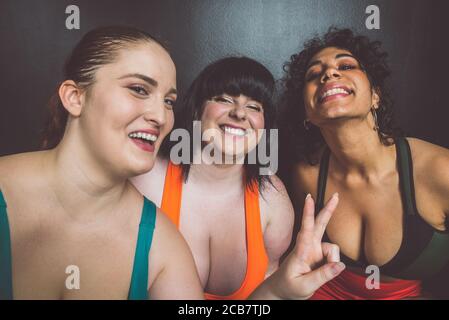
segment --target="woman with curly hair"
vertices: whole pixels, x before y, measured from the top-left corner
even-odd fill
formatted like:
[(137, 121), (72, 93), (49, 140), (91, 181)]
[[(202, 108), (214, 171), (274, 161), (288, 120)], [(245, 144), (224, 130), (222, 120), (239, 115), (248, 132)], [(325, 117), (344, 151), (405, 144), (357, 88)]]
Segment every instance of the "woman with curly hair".
[[(319, 289), (311, 299), (401, 299), (423, 297), (422, 281), (436, 274), (449, 261), (449, 236), (447, 218), (449, 211), (449, 150), (415, 138), (404, 138), (393, 122), (393, 106), (386, 85), (390, 71), (386, 62), (387, 54), (381, 50), (381, 43), (362, 36), (354, 35), (352, 30), (331, 28), (323, 37), (316, 37), (306, 43), (302, 51), (292, 56), (290, 61), (285, 65), (284, 122), (281, 127), (281, 146), (283, 159), (289, 158), (289, 184), (295, 208), (301, 208), (306, 194), (312, 194), (316, 200), (316, 210), (320, 209), (325, 201), (335, 192), (339, 193), (340, 203), (329, 223), (325, 236), (326, 241), (333, 242), (340, 247), (342, 260), (348, 267), (341, 275)], [(380, 273), (380, 281), (376, 282), (374, 277), (367, 278), (378, 266)]]

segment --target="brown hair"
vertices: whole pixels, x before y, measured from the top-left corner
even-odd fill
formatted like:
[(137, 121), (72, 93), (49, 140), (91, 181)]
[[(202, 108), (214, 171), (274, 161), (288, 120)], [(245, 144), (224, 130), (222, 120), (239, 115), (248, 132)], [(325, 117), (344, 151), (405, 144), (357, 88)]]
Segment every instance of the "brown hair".
[[(111, 63), (116, 59), (119, 50), (130, 44), (135, 44), (146, 41), (157, 43), (167, 50), (164, 45), (149, 34), (136, 28), (121, 26), (109, 26), (94, 29), (87, 33), (75, 47), (66, 61), (64, 66), (63, 73), (64, 80), (72, 80), (79, 86), (84, 89), (88, 89), (94, 82), (95, 78), (95, 71), (102, 66)], [(49, 113), (42, 136), (42, 149), (51, 149), (57, 146), (62, 139), (64, 134), (68, 118), (68, 111), (64, 108), (57, 92), (51, 98), (48, 105)]]

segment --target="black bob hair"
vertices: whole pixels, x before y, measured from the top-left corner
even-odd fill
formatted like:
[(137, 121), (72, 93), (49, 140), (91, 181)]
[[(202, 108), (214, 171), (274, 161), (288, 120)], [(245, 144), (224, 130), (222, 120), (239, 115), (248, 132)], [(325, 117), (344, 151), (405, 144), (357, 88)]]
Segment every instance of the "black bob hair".
[[(191, 163), (189, 164), (181, 164), (184, 181), (187, 181), (191, 164), (193, 159), (193, 154), (198, 150), (193, 150), (193, 121), (200, 121), (203, 111), (205, 102), (216, 96), (223, 94), (227, 94), (233, 96), (245, 95), (257, 101), (262, 104), (264, 112), (265, 129), (268, 131), (273, 128), (275, 119), (275, 109), (274, 105), (275, 87), (275, 81), (273, 76), (269, 70), (260, 63), (247, 57), (226, 57), (210, 64), (204, 68), (192, 83), (180, 105), (175, 108), (175, 123), (174, 128), (181, 128), (185, 129), (189, 132), (191, 140)], [(257, 158), (256, 164), (249, 164), (246, 157), (244, 164), (245, 172), (245, 185), (251, 189), (256, 181), (262, 191), (266, 181), (271, 183), (270, 177), (266, 175), (260, 175), (259, 170), (262, 166)], [(166, 158), (169, 154), (169, 151), (175, 142), (167, 142), (167, 145), (163, 147), (163, 153)], [(269, 139), (267, 139), (267, 152), (270, 152), (269, 145)]]

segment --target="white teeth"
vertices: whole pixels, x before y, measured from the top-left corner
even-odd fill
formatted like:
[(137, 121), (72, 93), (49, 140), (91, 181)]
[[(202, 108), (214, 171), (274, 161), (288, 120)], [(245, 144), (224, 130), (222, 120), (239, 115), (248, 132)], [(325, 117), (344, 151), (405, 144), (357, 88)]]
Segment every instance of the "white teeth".
[(221, 128), (223, 128), (225, 132), (231, 134), (239, 136), (244, 136), (246, 133), (246, 131), (242, 129), (229, 127), (228, 126), (224, 126)]
[(153, 142), (157, 140), (157, 136), (156, 135), (148, 134), (150, 133), (138, 132), (137, 133), (133, 132), (135, 133), (130, 133), (129, 136), (131, 138), (137, 138)]
[(321, 96), (321, 99), (324, 99), (325, 97), (337, 94), (349, 94), (349, 92), (342, 88), (335, 88), (327, 91)]

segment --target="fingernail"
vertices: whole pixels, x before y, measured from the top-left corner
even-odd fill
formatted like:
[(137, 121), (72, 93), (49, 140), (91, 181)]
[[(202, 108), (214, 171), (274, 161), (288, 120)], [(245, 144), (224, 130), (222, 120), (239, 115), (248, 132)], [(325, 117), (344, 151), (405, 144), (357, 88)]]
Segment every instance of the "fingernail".
[(334, 275), (336, 275), (343, 271), (345, 269), (345, 265), (341, 262), (336, 263), (332, 268), (332, 271)]
[(336, 193), (334, 193), (333, 197), (338, 198), (339, 198), (339, 195), (337, 191)]
[(311, 194), (309, 193), (308, 193), (305, 199), (307, 200), (307, 199), (311, 198)]

